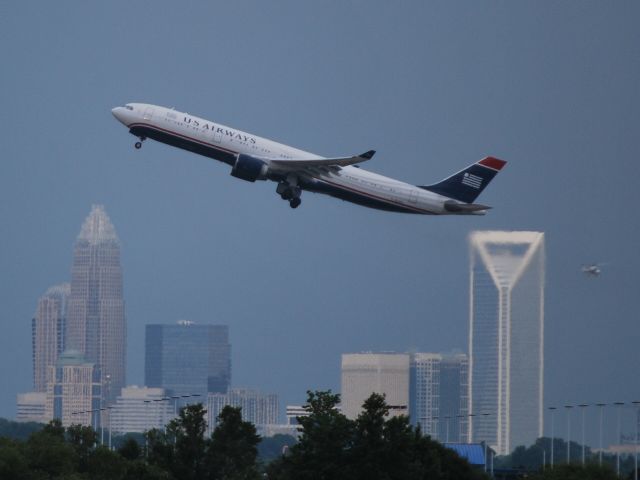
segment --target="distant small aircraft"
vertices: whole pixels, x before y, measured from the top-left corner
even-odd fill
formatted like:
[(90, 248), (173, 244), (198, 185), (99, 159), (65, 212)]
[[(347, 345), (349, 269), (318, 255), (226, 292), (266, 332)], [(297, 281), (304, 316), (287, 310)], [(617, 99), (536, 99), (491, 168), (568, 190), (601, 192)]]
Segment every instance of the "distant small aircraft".
[(582, 266), (582, 271), (586, 276), (593, 277), (598, 277), (601, 273), (602, 272), (600, 267), (605, 264), (599, 263), (601, 264), (594, 263), (592, 264), (586, 264)]
[(370, 160), (376, 151), (371, 150), (361, 154), (336, 158), (326, 158), (185, 113), (155, 105), (135, 103), (111, 109), (113, 115), (139, 139), (135, 144), (135, 149), (140, 149), (144, 140), (148, 138), (218, 160), (231, 166), (231, 175), (247, 181), (270, 180), (277, 183), (276, 193), (294, 209), (301, 204), (301, 194), (303, 190), (329, 195), (347, 201), (375, 209), (416, 214), (441, 215), (483, 215), (491, 207), (473, 202), (507, 162), (493, 157), (486, 157), (436, 184), (424, 186), (410, 184), (360, 169), (357, 164)]

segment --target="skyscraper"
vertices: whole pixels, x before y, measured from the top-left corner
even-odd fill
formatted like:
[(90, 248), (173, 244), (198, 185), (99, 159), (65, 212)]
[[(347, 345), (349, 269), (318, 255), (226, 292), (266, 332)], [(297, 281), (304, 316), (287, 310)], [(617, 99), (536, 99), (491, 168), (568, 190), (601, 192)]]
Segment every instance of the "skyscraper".
[(398, 353), (355, 353), (355, 354), (342, 354), (342, 370), (341, 393), (342, 411), (349, 419), (355, 419), (361, 412), (363, 403), (372, 393), (385, 394), (386, 402), (390, 407), (389, 416), (404, 415), (409, 415), (409, 355)]
[(411, 420), (414, 425), (420, 424), (423, 432), (442, 442), (468, 442), (468, 359), (466, 354), (415, 353), (411, 355), (410, 376), (410, 404)]
[(197, 394), (201, 396), (198, 401), (205, 402), (207, 393), (227, 393), (231, 376), (231, 361), (230, 357), (231, 347), (228, 340), (228, 325), (198, 325), (193, 322), (183, 320), (174, 325), (151, 324), (146, 326), (145, 375), (145, 386), (164, 388), (171, 395), (184, 395)]
[(88, 362), (94, 363), (101, 375), (100, 379), (104, 400), (108, 403), (112, 403), (125, 385), (126, 324), (124, 310), (122, 272), (120, 262), (120, 243), (113, 226), (102, 205), (94, 205), (83, 225), (75, 243), (66, 329), (66, 348), (79, 351)]
[(472, 419), (472, 436), (474, 441), (486, 441), (500, 454), (507, 454), (518, 445), (529, 445), (542, 435), (543, 419), (543, 345), (545, 265), (544, 234), (540, 232), (526, 232), (478, 231), (470, 234), (470, 333), (469, 340), (471, 413), (476, 414)]
[(38, 301), (37, 308), (32, 323), (32, 355), (34, 392), (46, 392), (47, 373), (48, 367), (55, 365), (58, 357), (64, 349), (64, 333), (67, 305), (71, 285), (67, 283), (50, 287)]
[(92, 363), (86, 361), (80, 352), (73, 350), (66, 350), (58, 358), (56, 365), (48, 368), (45, 415), (47, 419), (59, 418), (65, 427), (75, 424), (79, 424), (96, 427), (100, 425), (99, 410), (102, 402), (100, 377), (100, 370)]

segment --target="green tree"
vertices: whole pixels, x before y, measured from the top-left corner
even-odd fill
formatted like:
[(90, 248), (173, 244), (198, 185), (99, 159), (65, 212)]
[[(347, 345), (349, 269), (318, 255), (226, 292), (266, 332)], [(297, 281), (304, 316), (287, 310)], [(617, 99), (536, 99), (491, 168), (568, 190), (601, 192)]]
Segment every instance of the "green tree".
[(250, 480), (260, 478), (257, 466), (257, 446), (260, 441), (260, 436), (256, 434), (256, 429), (254, 425), (242, 420), (241, 409), (225, 405), (218, 417), (218, 424), (213, 433), (208, 445), (206, 464), (207, 462), (208, 477), (212, 480)]
[(59, 420), (53, 420), (40, 431), (32, 434), (26, 443), (25, 448), (25, 453), (33, 478), (56, 478), (75, 473), (78, 465), (78, 456), (73, 447), (66, 442), (64, 433), (66, 433)]
[(104, 447), (100, 447), (93, 450), (88, 457), (87, 462), (87, 472), (89, 477), (93, 480), (124, 480), (127, 469), (127, 461), (117, 453), (110, 450)]
[(206, 451), (206, 445), (204, 435), (206, 428), (206, 411), (201, 403), (189, 405), (181, 409), (178, 418), (171, 421), (168, 427), (169, 432), (175, 436), (175, 455), (173, 464), (171, 469), (175, 477), (181, 480), (199, 479), (203, 477), (205, 472), (204, 467), (204, 462)]
[[(173, 472), (175, 467), (175, 435), (169, 435), (157, 429), (153, 429), (145, 433), (145, 456), (149, 464), (167, 472)], [(167, 427), (168, 431), (174, 430), (178, 427), (173, 423)]]
[(122, 444), (118, 449), (118, 453), (124, 458), (131, 461), (136, 460), (140, 458), (142, 454), (142, 450), (138, 442), (135, 438), (131, 437), (127, 437)]
[(29, 479), (29, 465), (24, 455), (22, 446), (19, 442), (5, 438), (0, 438), (0, 479), (6, 479), (25, 480)]
[(94, 449), (96, 445), (98, 437), (97, 434), (92, 427), (75, 424), (67, 428), (66, 433), (66, 437), (68, 444), (72, 446), (76, 453), (79, 463), (78, 471), (83, 472), (87, 471), (87, 462), (90, 454)]
[(267, 463), (281, 456), (285, 450), (291, 447), (297, 443), (296, 438), (290, 435), (278, 434), (271, 437), (263, 437), (258, 445), (258, 457), (261, 462)]
[(324, 479), (340, 480), (349, 478), (346, 469), (347, 465), (347, 453), (351, 446), (353, 423), (338, 411), (337, 407), (340, 401), (340, 397), (329, 390), (316, 392), (307, 391), (307, 402), (304, 406), (310, 415), (297, 418), (301, 429), (301, 436), (298, 443), (289, 449), (289, 454), (271, 463), (267, 470), (269, 478), (275, 478), (284, 480), (293, 479), (307, 480)]
[(605, 465), (601, 467), (595, 464), (588, 464), (584, 466), (572, 464), (569, 465), (565, 464), (563, 465), (558, 465), (553, 468), (547, 468), (542, 472), (535, 474), (530, 477), (533, 480), (620, 480), (613, 469)]

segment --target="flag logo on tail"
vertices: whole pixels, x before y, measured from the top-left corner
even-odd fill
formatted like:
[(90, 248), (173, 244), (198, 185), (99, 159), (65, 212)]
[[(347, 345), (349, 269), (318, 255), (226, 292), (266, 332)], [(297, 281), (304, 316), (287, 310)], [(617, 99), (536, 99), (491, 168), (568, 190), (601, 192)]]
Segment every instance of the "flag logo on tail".
[(482, 177), (481, 177), (465, 172), (462, 179), (462, 184), (466, 185), (475, 189), (479, 189), (481, 187), (482, 181)]

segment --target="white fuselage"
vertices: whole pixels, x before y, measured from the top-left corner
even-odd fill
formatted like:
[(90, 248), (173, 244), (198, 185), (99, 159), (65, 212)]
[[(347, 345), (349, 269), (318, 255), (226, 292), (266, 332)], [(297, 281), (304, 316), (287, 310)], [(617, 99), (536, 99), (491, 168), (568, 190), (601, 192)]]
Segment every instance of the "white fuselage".
[[(131, 103), (124, 107), (114, 107), (113, 113), (119, 121), (129, 128), (131, 133), (143, 139), (150, 138), (222, 161), (232, 165), (239, 154), (274, 160), (299, 160), (324, 158), (315, 154), (232, 128), (176, 110), (149, 104)], [(423, 214), (448, 214), (443, 205), (448, 198), (407, 183), (370, 172), (355, 166), (345, 166), (338, 168), (308, 168), (296, 174), (298, 183), (302, 189), (327, 194), (369, 207), (387, 210)], [(266, 178), (279, 181), (278, 171)]]

